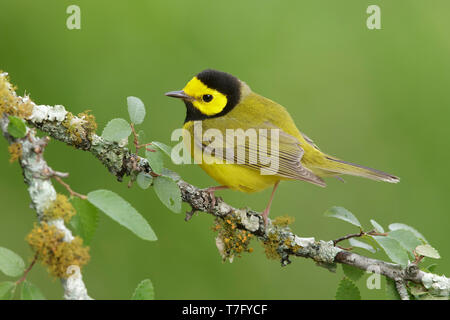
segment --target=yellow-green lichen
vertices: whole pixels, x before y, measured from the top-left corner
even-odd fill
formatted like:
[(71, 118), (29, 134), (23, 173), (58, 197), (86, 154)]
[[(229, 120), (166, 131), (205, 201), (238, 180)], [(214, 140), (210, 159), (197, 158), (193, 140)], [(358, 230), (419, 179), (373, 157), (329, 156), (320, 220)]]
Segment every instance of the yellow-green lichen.
[(31, 247), (38, 255), (39, 259), (47, 268), (50, 274), (60, 278), (66, 278), (71, 275), (66, 273), (69, 267), (75, 265), (81, 268), (84, 265), (90, 260), (89, 251), (89, 247), (84, 247), (81, 238), (76, 237), (70, 242), (63, 242), (64, 234), (54, 226), (51, 226), (44, 222), (39, 225), (35, 224), (35, 226), (26, 238), (27, 241)]
[(279, 254), (278, 250), (280, 243), (280, 239), (278, 234), (274, 232), (273, 233), (269, 233), (266, 240), (262, 241), (266, 256), (268, 259), (272, 259), (277, 260), (281, 259), (281, 255)]
[(253, 236), (249, 231), (237, 228), (237, 224), (240, 222), (234, 217), (229, 217), (224, 220), (217, 218), (213, 227), (214, 231), (218, 232), (218, 238), (221, 240), (222, 248), (219, 250), (221, 254), (224, 261), (228, 259), (232, 259), (236, 256), (240, 258), (242, 253), (246, 252), (250, 253), (253, 252), (253, 248), (249, 247), (250, 242)]
[(298, 251), (303, 247), (299, 245), (292, 241), (290, 239), (286, 239), (284, 242), (284, 244), (292, 253), (296, 253)]
[(61, 194), (57, 194), (56, 200), (52, 201), (48, 208), (44, 212), (43, 219), (46, 221), (57, 219), (64, 219), (65, 222), (69, 222), (71, 218), (75, 215), (76, 211), (66, 196)]
[(283, 216), (279, 216), (272, 220), (272, 224), (279, 227), (286, 227), (291, 224), (295, 221), (295, 218), (287, 215)]
[(66, 128), (72, 142), (78, 145), (82, 143), (84, 139), (92, 140), (92, 135), (96, 133), (97, 128), (97, 124), (95, 120), (95, 116), (91, 114), (89, 110), (79, 113), (76, 118), (72, 113), (68, 112), (65, 119), (61, 124)]
[(33, 110), (33, 106), (30, 99), (24, 99), (17, 97), (14, 93), (16, 89), (9, 81), (7, 75), (0, 70), (0, 116), (4, 114), (4, 113), (15, 116), (25, 119), (31, 116)]
[(10, 154), (10, 163), (12, 163), (16, 161), (21, 158), (22, 154), (22, 144), (18, 143), (14, 143), (7, 147)]
[(91, 139), (91, 137), (96, 131), (98, 126), (96, 122), (95, 117), (93, 114), (89, 114), (91, 113), (91, 110), (87, 110), (83, 112), (78, 114), (78, 117), (84, 120), (85, 121), (83, 125), (85, 129), (88, 134), (89, 139)]

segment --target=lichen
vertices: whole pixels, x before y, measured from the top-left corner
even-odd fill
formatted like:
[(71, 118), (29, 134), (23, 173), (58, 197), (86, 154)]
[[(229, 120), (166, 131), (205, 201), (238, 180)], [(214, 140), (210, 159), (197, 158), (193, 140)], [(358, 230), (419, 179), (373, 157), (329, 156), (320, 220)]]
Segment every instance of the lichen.
[(29, 117), (32, 113), (33, 105), (28, 97), (23, 98), (19, 97), (15, 94), (16, 87), (13, 86), (9, 81), (7, 74), (0, 70), (0, 115), (1, 117), (4, 113), (15, 116), (25, 119)]
[(220, 253), (221, 253), (223, 261), (229, 260), (232, 261), (234, 257), (241, 257), (242, 253), (246, 252), (250, 253), (253, 252), (253, 248), (249, 247), (250, 242), (253, 236), (249, 231), (237, 228), (237, 224), (241, 222), (234, 216), (230, 216), (224, 219), (216, 218), (213, 228), (214, 231), (218, 232), (218, 235), (216, 239), (216, 243)]
[(44, 211), (43, 217), (44, 221), (59, 219), (63, 219), (65, 222), (69, 222), (70, 220), (76, 212), (74, 208), (66, 196), (61, 194), (57, 194), (56, 199), (50, 203), (49, 207)]
[(283, 216), (279, 216), (275, 218), (272, 222), (273, 225), (281, 227), (286, 227), (293, 223), (295, 220), (295, 218), (287, 215)]
[(269, 232), (265, 240), (262, 241), (266, 256), (269, 259), (280, 260), (281, 256), (278, 250), (279, 250), (280, 242), (281, 240), (279, 236), (276, 232)]
[(70, 275), (67, 272), (68, 268), (75, 265), (81, 268), (84, 265), (90, 260), (89, 251), (89, 247), (84, 247), (81, 238), (76, 237), (70, 242), (63, 241), (65, 235), (54, 226), (51, 226), (44, 222), (39, 225), (37, 223), (32, 230), (27, 236), (26, 239), (31, 247), (38, 255), (39, 259), (47, 268), (50, 274), (56, 277), (62, 278), (66, 278)]
[(22, 148), (22, 144), (18, 143), (14, 143), (7, 147), (10, 154), (10, 158), (8, 162), (13, 163), (22, 157), (22, 152), (23, 152)]
[(88, 110), (81, 113), (80, 112), (76, 118), (72, 113), (68, 112), (65, 119), (61, 124), (66, 128), (72, 142), (76, 145), (81, 145), (86, 138), (91, 144), (92, 138), (95, 133), (97, 128), (97, 124), (95, 120), (95, 115), (89, 114), (90, 110)]
[(86, 131), (89, 140), (92, 140), (92, 136), (96, 131), (98, 126), (96, 122), (94, 114), (90, 114), (91, 110), (87, 110), (83, 112), (78, 114), (78, 117), (84, 120), (83, 126)]

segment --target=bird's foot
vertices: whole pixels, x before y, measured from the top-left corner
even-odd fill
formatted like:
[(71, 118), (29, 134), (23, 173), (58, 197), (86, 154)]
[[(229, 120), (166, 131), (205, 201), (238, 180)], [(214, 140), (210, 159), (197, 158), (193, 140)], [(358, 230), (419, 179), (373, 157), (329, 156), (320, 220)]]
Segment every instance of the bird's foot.
[(264, 224), (266, 228), (267, 227), (268, 221), (268, 217), (270, 210), (270, 208), (267, 208), (263, 211), (262, 216), (264, 220)]
[(216, 187), (211, 187), (204, 189), (203, 190), (209, 193), (211, 200), (211, 207), (214, 208), (216, 203), (215, 191), (224, 189), (228, 189), (228, 187), (226, 186), (214, 186)]

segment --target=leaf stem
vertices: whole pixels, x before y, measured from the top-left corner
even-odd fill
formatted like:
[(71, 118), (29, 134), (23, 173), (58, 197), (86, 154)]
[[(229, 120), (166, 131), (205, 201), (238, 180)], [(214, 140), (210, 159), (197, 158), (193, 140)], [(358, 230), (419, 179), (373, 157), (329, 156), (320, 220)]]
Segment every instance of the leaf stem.
[(23, 276), (18, 280), (17, 280), (15, 284), (18, 285), (24, 281), (25, 281), (28, 274), (35, 264), (38, 258), (38, 253), (36, 253), (31, 263), (28, 268), (24, 271)]
[(365, 235), (376, 236), (386, 236), (389, 234), (385, 233), (380, 233), (375, 230), (372, 230), (368, 232), (364, 232), (362, 229), (359, 233), (349, 234), (345, 236), (339, 238), (335, 240), (333, 240), (334, 245), (336, 246), (336, 244), (342, 241), (352, 238), (357, 237), (361, 237)]
[(88, 199), (87, 198), (87, 196), (76, 192), (72, 190), (70, 186), (66, 183), (58, 176), (53, 176), (53, 178), (63, 186), (65, 187), (68, 192), (69, 192), (71, 196), (75, 196), (84, 200)]

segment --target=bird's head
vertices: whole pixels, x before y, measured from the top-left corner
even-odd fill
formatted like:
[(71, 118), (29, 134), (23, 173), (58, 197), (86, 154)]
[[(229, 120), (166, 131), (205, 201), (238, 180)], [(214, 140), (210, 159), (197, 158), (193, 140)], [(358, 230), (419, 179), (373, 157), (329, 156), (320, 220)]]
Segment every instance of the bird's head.
[(210, 69), (208, 69), (201, 72), (194, 77), (187, 83), (183, 90), (167, 92), (166, 96), (182, 99), (185, 103), (187, 110), (186, 121), (201, 120), (209, 118), (218, 117), (224, 115), (233, 109), (240, 102), (242, 89), (246, 85), (237, 78), (227, 73)]

